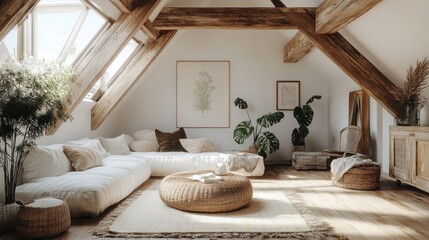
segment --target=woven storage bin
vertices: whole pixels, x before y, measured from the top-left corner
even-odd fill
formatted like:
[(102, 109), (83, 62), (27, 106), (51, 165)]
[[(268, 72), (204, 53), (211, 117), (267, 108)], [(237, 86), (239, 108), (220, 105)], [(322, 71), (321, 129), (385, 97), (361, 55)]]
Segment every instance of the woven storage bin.
[(71, 224), (70, 211), (65, 201), (53, 198), (40, 198), (42, 199), (37, 199), (33, 202), (26, 205), (21, 203), (23, 206), (18, 213), (16, 229), (17, 233), (27, 238), (47, 238), (59, 235), (67, 230)]
[(333, 184), (339, 187), (350, 189), (361, 190), (372, 190), (380, 188), (380, 174), (381, 166), (377, 165), (363, 165), (361, 166), (354, 167), (350, 169), (336, 182), (334, 180)]

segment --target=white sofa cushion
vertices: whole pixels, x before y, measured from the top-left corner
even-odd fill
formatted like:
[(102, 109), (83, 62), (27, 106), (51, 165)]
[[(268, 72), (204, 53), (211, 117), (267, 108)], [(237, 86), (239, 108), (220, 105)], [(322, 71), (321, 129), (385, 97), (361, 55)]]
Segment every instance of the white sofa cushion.
[(22, 179), (23, 183), (27, 183), (40, 178), (46, 177), (57, 176), (62, 175), (73, 170), (69, 160), (63, 151), (63, 148), (61, 144), (53, 144), (55, 145), (43, 146), (35, 146), (33, 150), (30, 151), (26, 157), (23, 162), (23, 168)]
[(35, 180), (35, 181), (18, 186), (16, 190), (16, 197), (24, 202), (47, 196), (55, 197), (64, 199), (67, 203), (70, 209), (72, 217), (87, 216), (96, 217), (108, 207), (117, 203), (128, 195), (150, 177), (151, 171), (150, 165), (147, 161), (128, 155), (121, 156), (115, 155), (111, 155), (103, 160), (103, 166), (94, 168), (79, 172), (73, 171), (60, 176), (46, 177)]
[(154, 152), (158, 151), (158, 146), (156, 146), (153, 142), (144, 140), (140, 141), (134, 141), (129, 145), (132, 152)]
[[(150, 163), (151, 167), (152, 176), (166, 176), (174, 173), (186, 171), (205, 170), (210, 169), (215, 170), (218, 163), (224, 163), (228, 166), (231, 161), (244, 158), (242, 153), (230, 153), (210, 152), (193, 154), (185, 152), (132, 152), (131, 155), (137, 159), (145, 159)], [(248, 176), (263, 176), (265, 168), (263, 159), (261, 156), (254, 154), (248, 154), (244, 157), (250, 162), (256, 162), (256, 168), (250, 173), (242, 169), (235, 171), (233, 171)]]
[(180, 139), (180, 141), (181, 145), (185, 148), (187, 152), (192, 153), (212, 152), (216, 152), (215, 147), (211, 140), (207, 138), (200, 138), (196, 139)]
[(114, 138), (108, 138), (100, 137), (99, 139), (104, 149), (109, 153), (115, 155), (126, 155), (130, 153), (130, 151), (124, 134)]

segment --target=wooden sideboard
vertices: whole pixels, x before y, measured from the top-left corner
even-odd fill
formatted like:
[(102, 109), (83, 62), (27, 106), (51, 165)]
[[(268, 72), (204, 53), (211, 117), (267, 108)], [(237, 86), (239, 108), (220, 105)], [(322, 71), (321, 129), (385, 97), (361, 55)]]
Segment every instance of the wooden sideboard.
[(389, 175), (397, 180), (397, 183), (405, 182), (429, 193), (429, 127), (416, 127), (390, 126), (390, 150)]

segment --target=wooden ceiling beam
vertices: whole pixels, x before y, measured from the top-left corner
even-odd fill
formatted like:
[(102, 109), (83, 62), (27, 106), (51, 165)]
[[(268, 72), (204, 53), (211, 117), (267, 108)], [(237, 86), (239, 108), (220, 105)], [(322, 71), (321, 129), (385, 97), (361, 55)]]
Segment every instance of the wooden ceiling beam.
[(313, 43), (317, 47), (327, 56), (349, 76), (365, 91), (371, 96), (391, 114), (395, 117), (399, 114), (400, 110), (399, 108), (400, 104), (395, 100), (392, 94), (393, 91), (397, 90), (397, 86), (393, 83), (355, 48), (339, 33), (327, 34), (315, 34), (315, 18), (309, 14), (305, 15), (301, 14), (295, 14), (291, 16), (291, 20), (299, 27), (300, 31), (308, 37)]
[[(71, 89), (71, 103), (67, 109), (67, 113), (71, 114), (74, 109), (78, 106), (97, 81), (104, 73), (108, 67), (116, 57), (134, 36), (151, 14), (159, 3), (159, 0), (147, 0), (144, 4), (136, 8), (128, 14), (123, 14), (107, 31), (98, 41), (98, 44), (88, 52), (83, 60), (79, 65), (75, 67), (75, 80), (72, 84)], [(63, 124), (59, 121), (56, 126), (48, 131), (48, 134), (52, 134)]]
[(98, 128), (106, 118), (108, 115), (119, 103), (143, 75), (150, 66), (175, 35), (176, 31), (162, 31), (157, 39), (148, 43), (140, 48), (130, 62), (106, 91), (99, 100), (93, 107), (91, 111), (91, 129), (94, 130)]
[(131, 0), (110, 0), (110, 2), (118, 8), (121, 12), (126, 13), (130, 13), (133, 9), (133, 1)]
[(314, 45), (312, 42), (306, 35), (299, 31), (285, 46), (284, 49), (284, 62), (287, 63), (295, 63), (297, 62), (310, 52)]
[(32, 11), (32, 9), (38, 4), (39, 0), (4, 0), (0, 2), (0, 41), (17, 25), (23, 21), (24, 21), (27, 14)]
[[(299, 32), (295, 34), (295, 36), (285, 45), (284, 50), (284, 62), (287, 63), (295, 63), (297, 62), (310, 52), (311, 50), (314, 46), (312, 42), (307, 38), (305, 34)], [(280, 0), (271, 0), (271, 1), (275, 7), (281, 10), (283, 9), (283, 12), (287, 12), (284, 10), (287, 9), (286, 5)], [(315, 11), (311, 11), (306, 12), (314, 16)]]
[(382, 0), (324, 0), (321, 5), (317, 8), (316, 15), (316, 33), (321, 34), (331, 33), (335, 33), (348, 24), (378, 4)]
[(285, 15), (282, 11), (293, 14), (305, 14), (315, 10), (310, 8), (283, 8), (281, 11), (276, 8), (163, 8), (153, 23), (154, 27), (159, 30), (171, 30), (194, 29), (275, 29), (279, 30), (290, 29), (297, 29), (296, 25), (292, 24), (289, 18), (289, 14)]
[(144, 24), (141, 29), (146, 36), (148, 36), (148, 38), (152, 40), (156, 40), (159, 36), (159, 31), (156, 29), (155, 28), (150, 20), (147, 20)]

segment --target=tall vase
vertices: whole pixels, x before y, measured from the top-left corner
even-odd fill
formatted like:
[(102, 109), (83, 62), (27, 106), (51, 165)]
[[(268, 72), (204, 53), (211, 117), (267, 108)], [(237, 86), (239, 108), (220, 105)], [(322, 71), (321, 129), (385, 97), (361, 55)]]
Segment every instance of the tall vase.
[(395, 119), (396, 121), (396, 125), (399, 126), (419, 126), (420, 124), (420, 111), (422, 107), (422, 105), (421, 104), (409, 103), (404, 103), (402, 107), (402, 111), (401, 116), (400, 116)]

